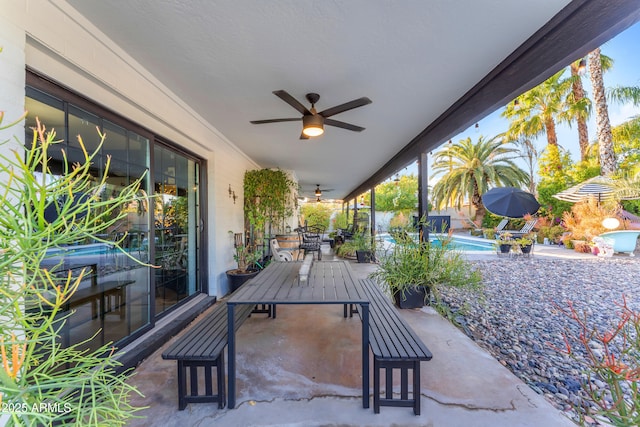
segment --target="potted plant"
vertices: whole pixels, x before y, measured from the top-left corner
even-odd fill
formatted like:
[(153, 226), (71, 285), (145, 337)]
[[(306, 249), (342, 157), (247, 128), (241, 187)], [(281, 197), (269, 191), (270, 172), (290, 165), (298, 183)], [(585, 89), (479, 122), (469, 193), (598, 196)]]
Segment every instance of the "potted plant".
[(399, 308), (420, 308), (430, 299), (430, 286), (434, 285), (432, 274), (428, 267), (429, 263), (431, 245), (408, 242), (399, 242), (393, 248), (380, 259), (379, 269), (370, 276), (385, 285), (388, 292), (394, 299)]
[[(395, 244), (380, 257), (378, 269), (369, 276), (377, 280), (395, 300), (397, 305), (401, 308), (417, 308), (434, 300), (437, 307), (440, 299), (438, 290), (439, 286), (465, 287), (471, 289), (477, 288), (481, 282), (481, 276), (478, 270), (472, 268), (459, 251), (448, 249), (449, 237), (443, 236), (440, 244), (433, 244), (424, 241), (421, 234), (416, 242), (410, 233), (400, 231), (394, 234)], [(419, 223), (424, 224), (424, 218)]]
[(336, 250), (336, 254), (341, 257), (352, 259), (356, 258), (356, 252), (357, 248), (355, 242), (352, 240), (348, 240), (338, 245)]
[(528, 254), (531, 252), (533, 245), (533, 236), (529, 235), (525, 235), (517, 239), (515, 239), (514, 244), (518, 245), (520, 249), (520, 251), (524, 254)]
[(353, 242), (355, 248), (355, 252), (358, 263), (369, 263), (375, 260), (375, 243), (368, 232), (359, 232), (355, 234), (354, 233)]
[[(234, 246), (235, 251), (233, 257), (237, 264), (237, 269), (227, 270), (226, 274), (229, 280), (231, 293), (235, 291), (244, 283), (257, 275), (260, 270), (257, 265), (262, 256), (260, 252), (253, 250), (247, 245), (241, 242), (240, 243), (236, 242)], [(228, 231), (231, 235), (235, 234), (231, 231)]]
[(511, 250), (512, 244), (515, 242), (513, 241), (511, 233), (505, 232), (507, 233), (501, 233), (496, 241), (496, 245), (500, 253), (501, 253), (505, 254), (510, 252)]

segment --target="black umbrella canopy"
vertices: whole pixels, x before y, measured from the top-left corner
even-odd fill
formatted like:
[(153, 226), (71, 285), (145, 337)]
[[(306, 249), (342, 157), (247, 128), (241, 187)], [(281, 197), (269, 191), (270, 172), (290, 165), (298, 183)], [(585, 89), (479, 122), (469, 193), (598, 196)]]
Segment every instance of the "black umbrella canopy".
[(512, 187), (498, 187), (490, 190), (482, 196), (483, 203), (486, 209), (492, 213), (501, 216), (513, 218), (521, 218), (528, 214), (532, 215), (536, 213), (540, 206), (534, 195), (519, 189)]

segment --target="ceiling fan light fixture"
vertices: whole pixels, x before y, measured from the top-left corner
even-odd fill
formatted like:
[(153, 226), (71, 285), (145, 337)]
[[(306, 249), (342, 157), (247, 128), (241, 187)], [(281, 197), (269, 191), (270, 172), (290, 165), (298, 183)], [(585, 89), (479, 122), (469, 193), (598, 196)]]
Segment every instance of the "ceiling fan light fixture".
[(324, 122), (324, 118), (316, 113), (312, 115), (307, 115), (303, 116), (303, 129), (302, 133), (309, 137), (314, 137), (324, 134), (324, 127), (323, 129)]

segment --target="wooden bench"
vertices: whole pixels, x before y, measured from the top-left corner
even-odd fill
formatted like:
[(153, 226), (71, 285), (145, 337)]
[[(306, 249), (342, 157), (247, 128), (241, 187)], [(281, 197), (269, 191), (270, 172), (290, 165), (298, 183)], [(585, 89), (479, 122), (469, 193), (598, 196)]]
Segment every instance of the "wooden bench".
[[(413, 407), (414, 415), (420, 415), (420, 362), (432, 359), (432, 354), (406, 321), (400, 315), (389, 299), (382, 291), (375, 281), (368, 279), (360, 279), (359, 284), (370, 300), (370, 345), (374, 358), (374, 413), (380, 413), (380, 406)], [(401, 387), (400, 398), (393, 398), (393, 369), (400, 369)], [(380, 376), (383, 369), (385, 370), (385, 395), (383, 399), (380, 395)], [(411, 399), (409, 396), (409, 370), (412, 370), (412, 388)]]
[[(224, 348), (227, 344), (228, 329), (227, 324), (227, 303), (218, 303), (211, 311), (186, 333), (182, 336), (162, 354), (163, 359), (177, 360), (178, 396), (179, 410), (184, 410), (188, 403), (218, 402), (218, 407), (222, 409), (226, 403), (225, 393), (224, 354)], [(250, 315), (254, 307), (247, 305), (235, 307), (235, 329), (237, 330)], [(199, 394), (198, 386), (198, 368), (204, 368), (205, 394)], [(213, 394), (212, 368), (216, 366), (217, 394)], [(189, 370), (190, 394), (187, 394), (187, 367)]]

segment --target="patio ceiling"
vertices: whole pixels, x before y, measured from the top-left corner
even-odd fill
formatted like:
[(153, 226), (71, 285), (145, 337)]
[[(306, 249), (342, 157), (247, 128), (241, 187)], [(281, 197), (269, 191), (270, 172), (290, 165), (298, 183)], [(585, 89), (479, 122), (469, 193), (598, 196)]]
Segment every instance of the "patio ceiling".
[[(533, 85), (638, 20), (638, 7), (634, 0), (521, 0), (459, 0), (417, 0), (396, 2), (376, 0), (324, 1), (300, 0), (140, 0), (129, 2), (114, 0), (67, 0), (77, 10), (167, 86), (174, 93), (262, 167), (278, 167), (296, 172), (303, 194), (311, 198), (316, 184), (335, 190), (323, 197), (340, 198), (359, 192), (414, 160), (419, 152), (432, 149)], [(252, 125), (249, 120), (300, 116), (295, 110), (271, 93), (282, 88), (306, 105), (305, 93), (319, 92), (318, 111), (364, 96), (369, 97), (374, 103), (332, 117), (367, 128), (360, 133), (327, 126), (323, 136), (306, 141), (300, 140), (301, 122)]]

